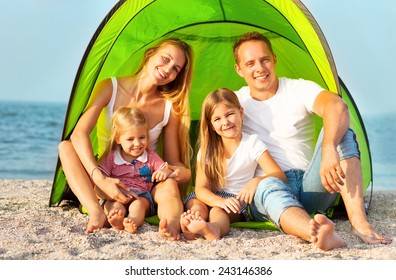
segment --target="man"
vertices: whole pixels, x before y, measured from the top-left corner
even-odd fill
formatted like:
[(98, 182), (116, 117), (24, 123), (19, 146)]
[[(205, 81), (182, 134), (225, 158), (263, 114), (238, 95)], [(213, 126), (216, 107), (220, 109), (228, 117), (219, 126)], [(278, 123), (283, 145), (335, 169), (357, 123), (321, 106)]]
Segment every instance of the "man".
[[(288, 184), (272, 178), (265, 179), (259, 183), (251, 209), (254, 220), (270, 219), (284, 232), (314, 243), (317, 247), (325, 251), (345, 246), (345, 241), (335, 232), (333, 222), (320, 213), (311, 218), (308, 213), (324, 211), (333, 204), (337, 193), (341, 193), (351, 224), (352, 233), (368, 244), (389, 244), (391, 240), (380, 235), (368, 222), (364, 208), (361, 170), (358, 147), (353, 131), (349, 129), (349, 115), (347, 106), (338, 95), (323, 89), (314, 82), (298, 79), (278, 78), (275, 71), (277, 60), (269, 40), (258, 32), (246, 33), (234, 44), (235, 68), (238, 74), (245, 79), (248, 86), (241, 88), (237, 93), (245, 113), (244, 130), (248, 133), (258, 134), (267, 145), (272, 156), (284, 171), (288, 179)], [(314, 113), (323, 119), (323, 128), (315, 149), (314, 126), (313, 118)]]

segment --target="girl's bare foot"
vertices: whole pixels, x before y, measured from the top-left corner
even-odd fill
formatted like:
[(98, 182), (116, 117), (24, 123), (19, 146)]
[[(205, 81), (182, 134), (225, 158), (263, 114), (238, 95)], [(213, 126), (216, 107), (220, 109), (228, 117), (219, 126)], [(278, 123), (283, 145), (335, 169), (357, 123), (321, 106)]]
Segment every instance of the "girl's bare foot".
[(127, 217), (123, 219), (123, 225), (125, 230), (131, 233), (136, 233), (138, 228), (135, 222), (131, 219)]
[(210, 240), (216, 240), (220, 239), (220, 229), (214, 225), (202, 219), (200, 215), (195, 213), (191, 213), (191, 214), (185, 216), (184, 218), (186, 227), (191, 234), (193, 234), (198, 235), (196, 234), (202, 235), (205, 239)]
[(108, 221), (112, 227), (119, 230), (123, 230), (124, 228), (123, 222), (125, 214), (124, 212), (119, 209), (111, 209), (107, 217)]
[(190, 210), (188, 210), (182, 214), (180, 220), (181, 229), (183, 233), (184, 238), (188, 240), (193, 240), (197, 238), (196, 234), (191, 232), (188, 228), (188, 226), (190, 223), (191, 215), (198, 215), (199, 217), (199, 212), (194, 212)]
[(321, 214), (316, 214), (313, 219), (310, 220), (310, 228), (311, 240), (315, 245), (317, 247), (322, 250), (327, 251), (335, 248), (346, 247), (346, 242), (335, 232), (334, 227), (334, 223), (325, 216)]

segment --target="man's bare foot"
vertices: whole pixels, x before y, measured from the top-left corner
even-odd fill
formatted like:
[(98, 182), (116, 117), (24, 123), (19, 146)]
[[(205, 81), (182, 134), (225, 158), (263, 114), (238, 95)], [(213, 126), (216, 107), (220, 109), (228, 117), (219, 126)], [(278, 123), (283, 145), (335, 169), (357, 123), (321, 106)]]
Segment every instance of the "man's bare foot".
[(93, 214), (89, 215), (89, 218), (87, 226), (85, 233), (88, 234), (94, 232), (95, 230), (102, 229), (107, 221), (107, 218), (103, 211), (96, 215)]
[(119, 230), (123, 230), (124, 228), (123, 222), (125, 214), (124, 212), (118, 209), (112, 209), (108, 214), (108, 216), (107, 216), (109, 224), (114, 228)]
[(351, 233), (360, 239), (367, 244), (389, 244), (393, 241), (387, 237), (380, 235), (368, 222), (363, 225), (360, 225), (358, 230), (356, 227), (352, 226), (351, 229)]
[(123, 225), (125, 230), (131, 233), (136, 233), (138, 228), (135, 222), (131, 219), (127, 217), (123, 219)]
[(180, 224), (178, 220), (172, 222), (168, 222), (168, 220), (164, 218), (160, 220), (159, 225), (159, 230), (160, 234), (168, 238), (173, 241), (178, 240), (180, 240)]
[(326, 251), (331, 250), (337, 248), (344, 247), (348, 244), (335, 232), (334, 227), (334, 223), (330, 220), (324, 215), (320, 214), (316, 214), (313, 219), (310, 220), (310, 228), (311, 240), (315, 245), (317, 247), (322, 250)]
[(180, 221), (181, 229), (183, 233), (184, 238), (188, 240), (193, 240), (197, 238), (196, 234), (189, 231), (188, 226), (190, 223), (191, 215), (195, 216), (199, 216), (199, 211), (195, 212), (190, 210), (188, 210), (182, 214), (181, 217)]
[(220, 229), (214, 225), (202, 219), (200, 215), (192, 212), (190, 215), (186, 215), (185, 217), (186, 221), (186, 226), (189, 232), (196, 235), (198, 234), (203, 236), (205, 239), (210, 240), (216, 240), (220, 239)]

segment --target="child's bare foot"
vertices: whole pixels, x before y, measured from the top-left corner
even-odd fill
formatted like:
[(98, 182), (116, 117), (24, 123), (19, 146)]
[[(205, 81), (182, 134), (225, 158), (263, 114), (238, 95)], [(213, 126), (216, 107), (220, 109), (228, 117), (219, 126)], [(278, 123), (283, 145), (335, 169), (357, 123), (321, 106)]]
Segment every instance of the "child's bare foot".
[(181, 229), (183, 233), (184, 238), (188, 240), (193, 240), (197, 238), (196, 234), (191, 232), (188, 228), (188, 226), (190, 223), (191, 215), (199, 217), (199, 211), (195, 212), (190, 210), (188, 210), (182, 214), (180, 220)]
[(103, 211), (96, 215), (92, 214), (89, 215), (89, 218), (87, 226), (85, 233), (88, 234), (93, 232), (98, 229), (102, 229), (104, 226), (107, 220), (107, 218)]
[(393, 241), (387, 237), (381, 235), (367, 222), (364, 224), (359, 226), (359, 230), (357, 227), (352, 226), (351, 231), (352, 234), (361, 239), (361, 240), (367, 244), (389, 244)]
[(135, 222), (135, 220), (134, 222), (131, 218), (126, 217), (123, 221), (123, 225), (125, 230), (131, 233), (136, 233), (138, 228)]
[(198, 215), (194, 213), (194, 214), (187, 215), (184, 217), (186, 221), (185, 222), (187, 228), (190, 233), (202, 235), (205, 239), (210, 240), (216, 240), (220, 239), (220, 229), (214, 225), (204, 220)]
[(108, 221), (112, 227), (119, 230), (123, 230), (124, 229), (123, 220), (125, 215), (122, 210), (116, 209), (112, 209), (108, 214), (107, 219), (108, 217)]
[(180, 240), (180, 224), (178, 220), (176, 220), (172, 222), (168, 222), (168, 220), (164, 218), (160, 220), (159, 225), (159, 230), (160, 234), (168, 238), (173, 241), (178, 240)]
[(327, 251), (335, 248), (346, 247), (346, 242), (335, 232), (334, 227), (334, 223), (325, 216), (321, 214), (316, 214), (313, 219), (310, 220), (310, 228), (311, 240), (315, 245), (317, 247), (322, 250)]

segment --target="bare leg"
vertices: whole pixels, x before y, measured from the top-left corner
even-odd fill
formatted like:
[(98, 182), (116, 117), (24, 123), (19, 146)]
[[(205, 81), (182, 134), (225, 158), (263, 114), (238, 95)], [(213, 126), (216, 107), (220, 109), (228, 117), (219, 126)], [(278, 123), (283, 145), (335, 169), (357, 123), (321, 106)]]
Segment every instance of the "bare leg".
[(187, 227), (190, 222), (190, 215), (196, 216), (200, 216), (203, 220), (207, 221), (209, 215), (208, 208), (205, 204), (197, 199), (190, 199), (186, 204), (186, 209), (189, 209), (181, 215), (180, 222), (182, 232), (185, 239), (190, 240), (196, 239), (196, 234), (191, 232)]
[(365, 211), (364, 206), (362, 182), (362, 174), (360, 162), (359, 158), (353, 157), (353, 158), (342, 160), (341, 165), (346, 175), (346, 178), (344, 182), (344, 186), (339, 186), (341, 190), (341, 195), (345, 205), (351, 225), (351, 230), (352, 234), (358, 237), (364, 242), (368, 244), (390, 244), (392, 240), (379, 234), (371, 225), (368, 221)]
[(128, 217), (124, 219), (123, 224), (125, 230), (131, 233), (136, 233), (138, 228), (139, 227), (143, 225), (145, 216), (149, 209), (150, 205), (149, 201), (145, 198), (141, 197), (137, 200), (135, 200), (130, 204), (129, 209)]
[(178, 186), (176, 181), (168, 178), (168, 179), (156, 185), (151, 192), (154, 200), (158, 205), (158, 216), (160, 220), (159, 227), (159, 232), (164, 236), (172, 240), (180, 240), (180, 216), (183, 211), (183, 205), (181, 201)]
[(327, 251), (332, 249), (346, 246), (345, 242), (334, 230), (334, 226), (333, 222), (323, 215), (316, 215), (313, 220), (304, 209), (297, 207), (290, 207), (283, 212), (280, 218), (280, 222), (282, 229), (286, 234), (293, 235), (310, 242), (314, 243), (315, 246), (322, 250)]
[(73, 192), (89, 214), (89, 219), (86, 230), (86, 233), (90, 233), (97, 229), (103, 228), (107, 220), (107, 218), (97, 199), (94, 189), (93, 184), (83, 166), (70, 141), (62, 141), (59, 145), (59, 155), (62, 165), (63, 170), (67, 178), (68, 183)]

